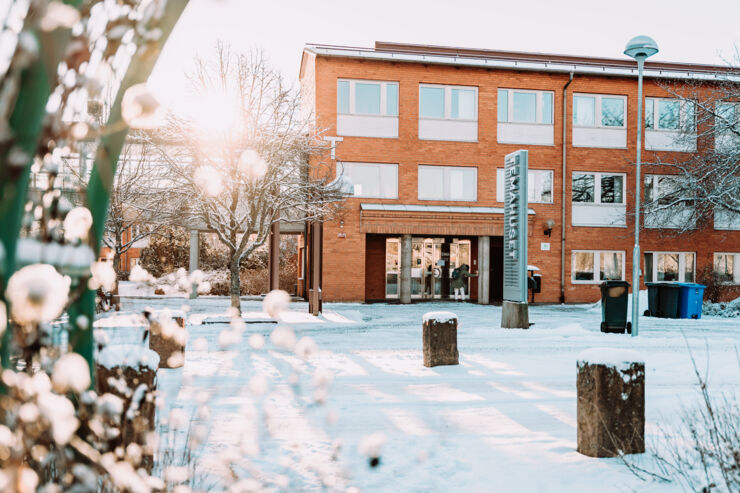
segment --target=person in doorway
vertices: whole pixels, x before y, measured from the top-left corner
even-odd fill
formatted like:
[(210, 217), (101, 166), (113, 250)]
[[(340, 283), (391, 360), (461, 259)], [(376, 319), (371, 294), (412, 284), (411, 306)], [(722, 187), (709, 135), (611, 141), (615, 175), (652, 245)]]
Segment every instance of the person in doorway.
[(433, 273), (432, 268), (432, 264), (430, 262), (424, 272), (424, 289), (423, 298), (432, 298)]
[(473, 277), (477, 277), (477, 274), (473, 274), (469, 273), (469, 265), (464, 264), (453, 271), (450, 286), (454, 291), (454, 297), (455, 301), (464, 301), (465, 297), (465, 288), (467, 284), (467, 278)]

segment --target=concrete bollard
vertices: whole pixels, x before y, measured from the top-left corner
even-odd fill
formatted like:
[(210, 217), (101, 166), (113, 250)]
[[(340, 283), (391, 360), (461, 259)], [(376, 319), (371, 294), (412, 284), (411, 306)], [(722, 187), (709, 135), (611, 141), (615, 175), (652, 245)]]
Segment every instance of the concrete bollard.
[(457, 330), (458, 322), (457, 315), (451, 312), (442, 311), (438, 312), (429, 312), (423, 316), (423, 352), (424, 366), (431, 367), (442, 365), (457, 365), (459, 362), (459, 356), (457, 344)]
[(120, 446), (125, 449), (128, 444), (135, 443), (142, 447), (142, 465), (150, 471), (153, 464), (153, 441), (150, 435), (156, 428), (155, 414), (156, 408), (155, 396), (157, 383), (156, 374), (159, 363), (159, 357), (155, 352), (138, 345), (117, 345), (104, 348), (97, 356), (95, 382), (98, 395), (110, 394), (120, 399), (120, 417), (116, 418), (120, 426), (120, 434), (111, 437), (110, 449)]
[(644, 359), (636, 351), (605, 348), (594, 348), (579, 353), (577, 365), (577, 447), (579, 453), (592, 457), (614, 457), (623, 454), (643, 453), (645, 449), (644, 439), (645, 417), (645, 368)]
[(177, 310), (161, 310), (144, 312), (150, 322), (149, 331), (149, 348), (154, 351), (159, 355), (159, 368), (179, 368), (183, 366), (184, 362), (185, 349), (187, 340), (187, 332), (185, 329), (185, 322), (186, 316), (184, 312)]

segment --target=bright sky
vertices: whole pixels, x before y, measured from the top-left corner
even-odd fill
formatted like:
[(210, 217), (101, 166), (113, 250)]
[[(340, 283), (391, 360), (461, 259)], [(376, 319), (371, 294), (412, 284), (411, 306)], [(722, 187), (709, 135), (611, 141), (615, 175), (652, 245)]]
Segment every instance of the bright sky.
[(161, 102), (175, 106), (187, 91), (187, 83), (183, 76), (195, 56), (210, 57), (219, 38), (230, 44), (235, 51), (246, 51), (254, 47), (262, 48), (275, 66), (291, 80), (297, 80), (302, 48), (307, 43), (316, 43), (371, 47), (376, 40), (450, 46), (612, 57), (621, 57), (625, 43), (636, 34), (647, 34), (655, 39), (661, 50), (653, 60), (724, 64), (723, 59), (732, 59), (735, 47), (740, 48), (740, 31), (736, 20), (740, 17), (740, 0), (560, 0), (313, 0), (191, 0), (171, 37), (150, 82)]

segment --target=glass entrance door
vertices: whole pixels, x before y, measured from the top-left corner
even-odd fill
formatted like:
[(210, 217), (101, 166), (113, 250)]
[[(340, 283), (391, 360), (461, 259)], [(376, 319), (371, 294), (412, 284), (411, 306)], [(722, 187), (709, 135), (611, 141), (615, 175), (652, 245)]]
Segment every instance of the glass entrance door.
[(386, 298), (399, 298), (400, 263), (400, 240), (396, 238), (388, 238), (386, 242)]

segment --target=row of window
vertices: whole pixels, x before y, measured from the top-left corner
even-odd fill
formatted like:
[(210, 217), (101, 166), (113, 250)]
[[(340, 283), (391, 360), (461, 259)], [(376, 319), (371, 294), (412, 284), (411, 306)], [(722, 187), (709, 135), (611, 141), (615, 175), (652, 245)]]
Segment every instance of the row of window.
[[(572, 274), (571, 279), (573, 283), (596, 283), (606, 280), (625, 280), (625, 251), (609, 251), (577, 250), (572, 252)], [(645, 252), (644, 257), (644, 273), (646, 282), (696, 282), (695, 252)], [(713, 261), (714, 272), (719, 282), (730, 284), (740, 284), (740, 253), (715, 253)]]
[[(398, 98), (399, 84), (395, 82), (379, 82), (339, 79), (338, 84), (337, 113), (383, 116), (398, 116)], [(419, 117), (453, 120), (478, 120), (478, 87), (427, 84), (419, 84)], [(510, 89), (498, 89), (498, 122), (553, 124), (554, 91)], [(573, 125), (585, 127), (625, 127), (627, 97), (619, 95), (576, 94), (573, 101)], [(655, 98), (646, 98), (645, 120), (647, 128), (666, 129), (679, 129), (681, 124), (693, 121), (693, 105), (675, 99)], [(725, 113), (733, 110), (734, 106), (728, 104)]]

